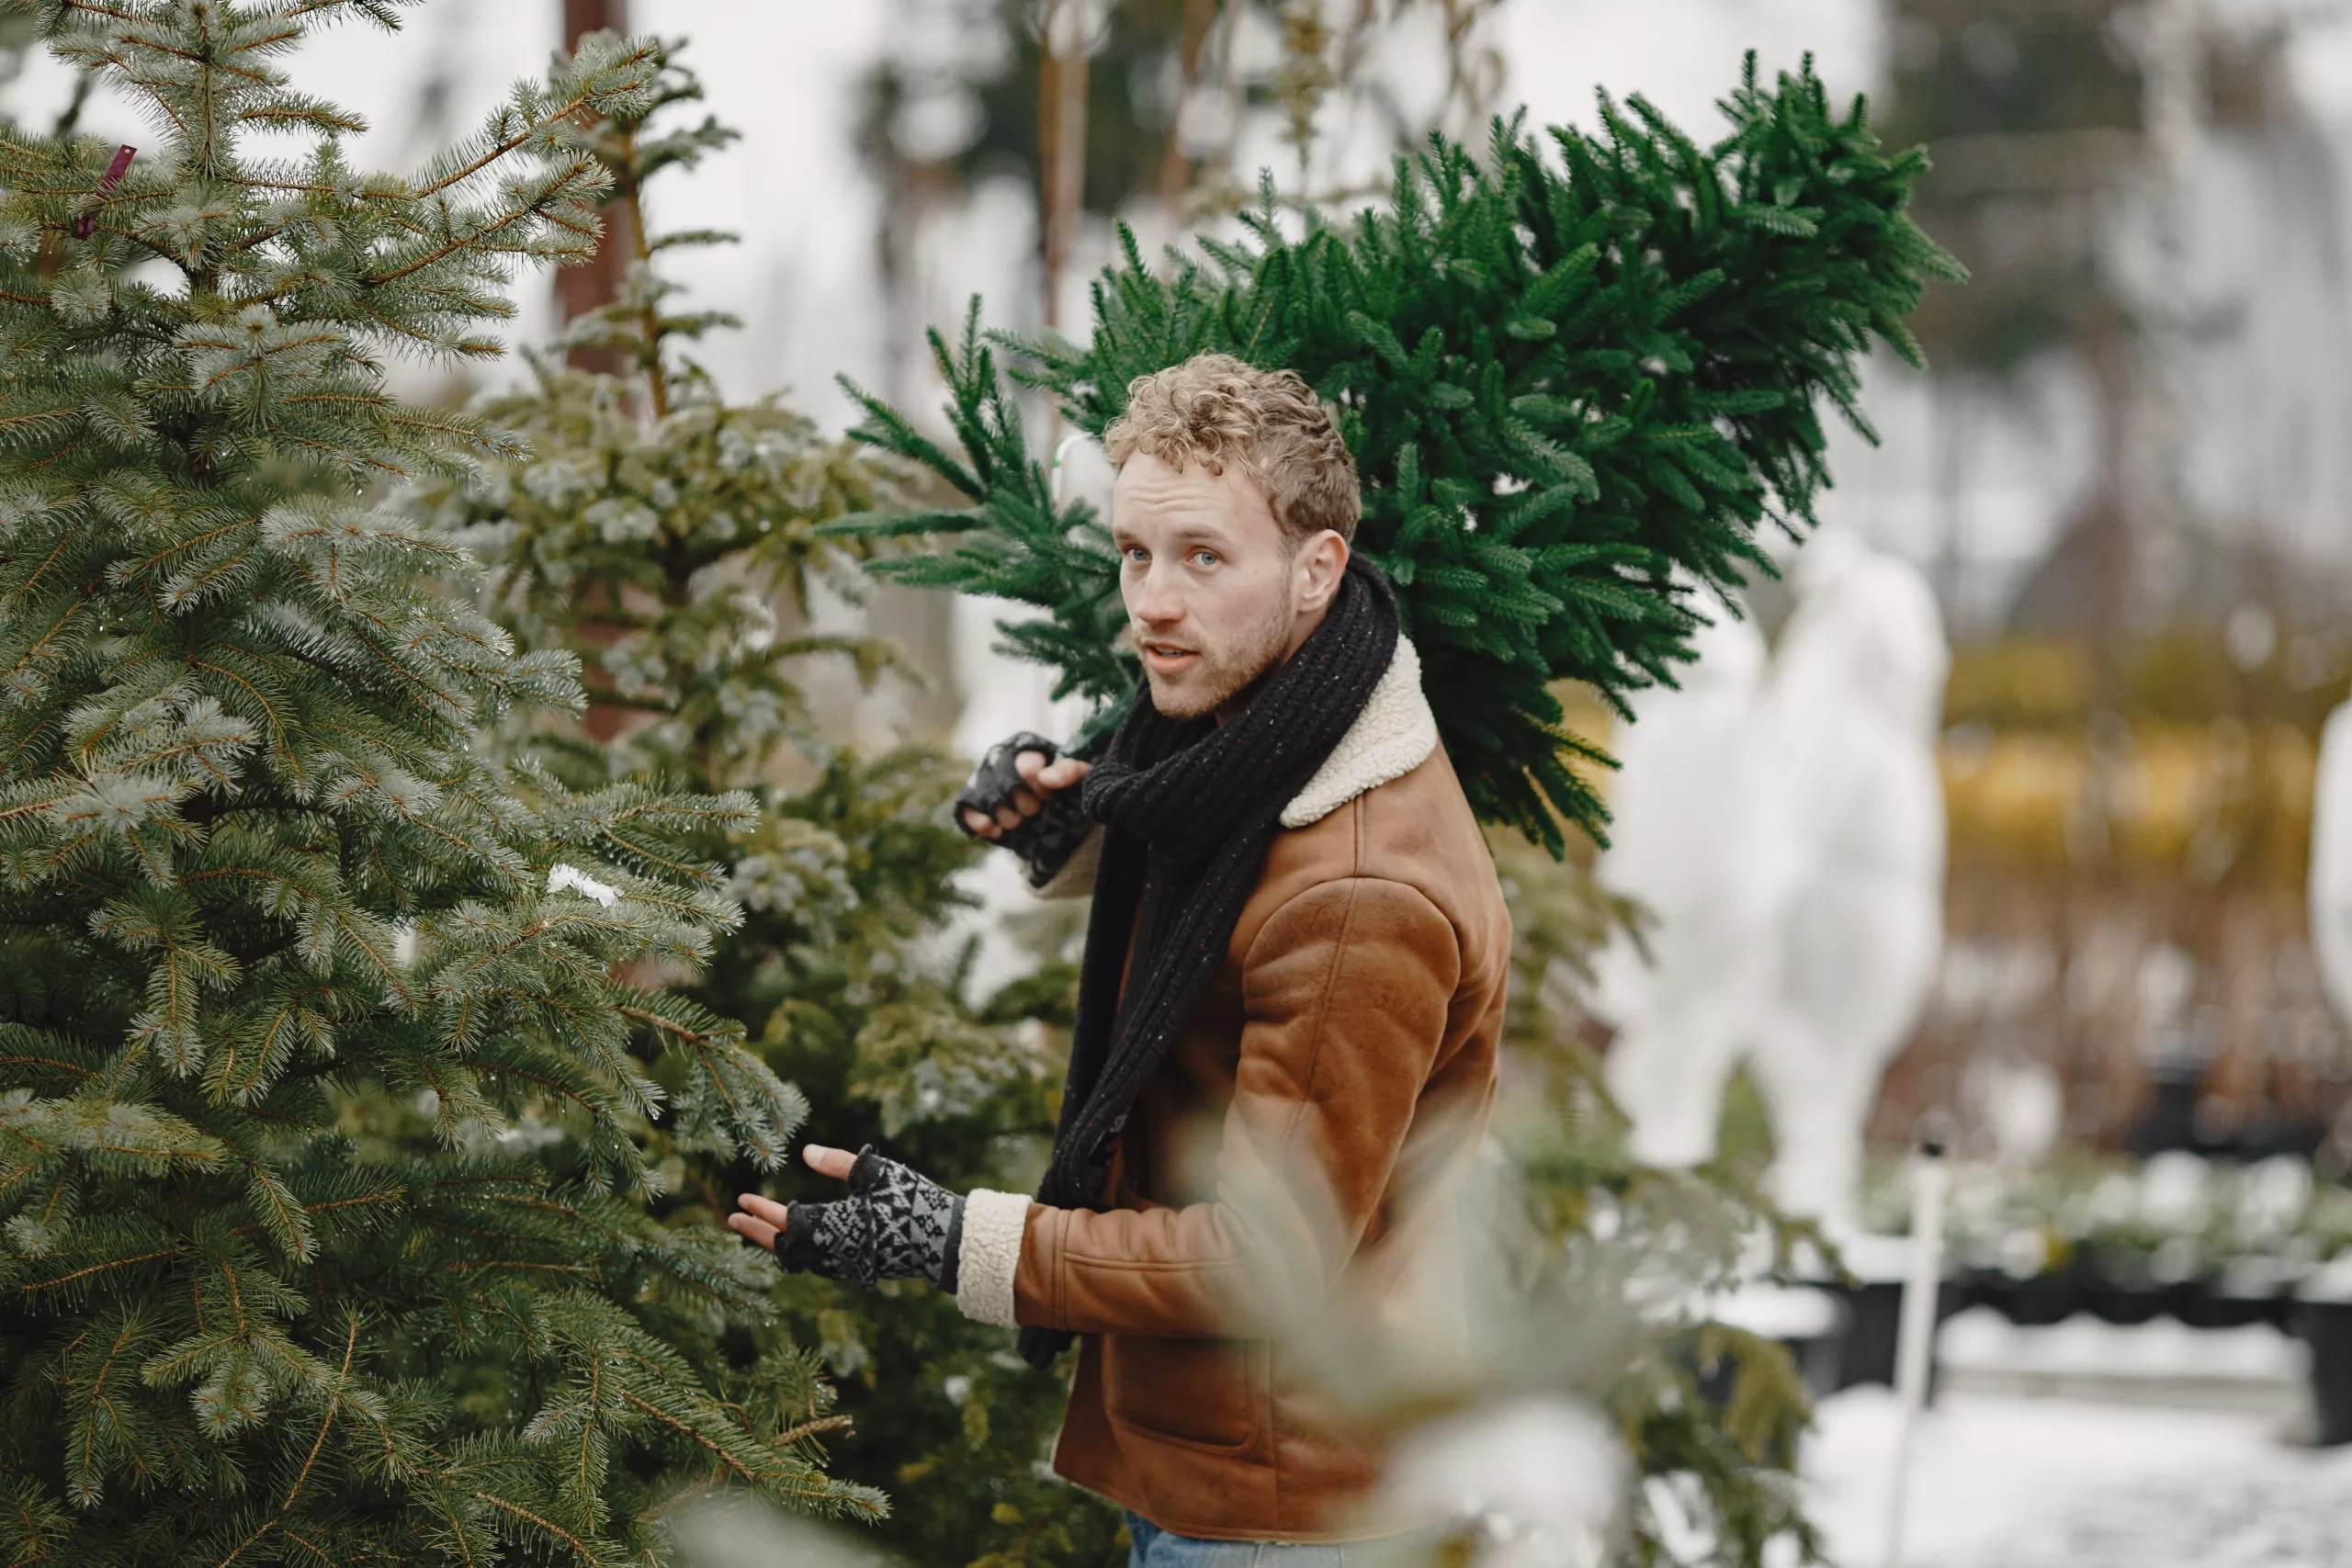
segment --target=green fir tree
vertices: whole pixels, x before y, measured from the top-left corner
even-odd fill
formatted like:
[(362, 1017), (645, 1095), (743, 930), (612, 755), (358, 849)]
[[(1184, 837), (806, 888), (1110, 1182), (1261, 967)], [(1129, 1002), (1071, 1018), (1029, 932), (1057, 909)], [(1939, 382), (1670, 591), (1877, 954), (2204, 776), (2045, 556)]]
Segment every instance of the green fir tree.
[(396, 22), (394, 0), (48, 0), (38, 18), (49, 48), (128, 97), (156, 130), (123, 180), (100, 190), (112, 146), (0, 125), (0, 1562), (67, 1564), (643, 1562), (661, 1551), (662, 1514), (684, 1494), (730, 1484), (808, 1512), (876, 1514), (877, 1495), (828, 1476), (817, 1438), (839, 1424), (815, 1358), (783, 1342), (728, 1359), (722, 1338), (765, 1317), (769, 1268), (698, 1214), (657, 1224), (651, 1142), (777, 1166), (803, 1106), (720, 1016), (637, 979), (700, 964), (740, 916), (697, 844), (752, 818), (750, 800), (619, 781), (576, 792), (546, 769), (493, 766), (474, 737), (510, 710), (581, 702), (572, 659), (526, 650), (445, 587), (469, 569), (448, 536), (374, 503), (379, 488), (514, 453), (479, 420), (404, 405), (384, 389), (386, 353), (458, 363), (490, 355), (514, 269), (584, 252), (609, 175), (571, 141), (581, 117), (634, 114), (658, 89), (654, 46), (602, 39), (413, 177), (359, 172), (341, 150), (356, 119), (291, 85), (282, 64), (313, 27)]
[[(823, 537), (823, 524), (899, 500), (905, 477), (771, 399), (732, 403), (688, 355), (695, 340), (731, 318), (684, 307), (659, 264), (671, 251), (730, 236), (655, 232), (644, 199), (650, 184), (726, 146), (733, 132), (687, 112), (702, 95), (670, 44), (651, 92), (578, 138), (605, 170), (639, 249), (618, 299), (572, 322), (559, 347), (599, 349), (629, 369), (620, 377), (565, 368), (555, 355), (535, 358), (532, 383), (475, 411), (529, 448), (529, 457), (419, 494), (418, 513), (465, 540), (490, 563), (488, 610), (525, 648), (579, 656), (591, 701), (584, 716), (521, 715), (504, 743), (582, 791), (664, 778), (701, 791), (748, 791), (757, 817), (693, 835), (693, 854), (722, 867), (745, 912), (698, 974), (673, 976), (685, 997), (710, 1013), (752, 1021), (755, 1050), (817, 1105), (812, 1133), (854, 1148), (870, 1140), (951, 1186), (1034, 1184), (1060, 1077), (1051, 1032), (1067, 1025), (1074, 975), (1058, 964), (990, 998), (971, 998), (945, 926), (963, 903), (949, 884), (979, 852), (946, 818), (966, 765), (917, 744), (863, 757), (824, 730), (802, 686), (811, 660), (849, 660), (868, 682), (899, 660), (885, 643), (808, 632), (816, 590), (859, 597), (864, 542)], [(865, 1290), (782, 1275), (747, 1251), (773, 1278), (774, 1323), (754, 1340), (821, 1344), (853, 1427), (833, 1449), (833, 1473), (889, 1490), (893, 1510), (879, 1537), (922, 1564), (1103, 1562), (1116, 1555), (1117, 1517), (1097, 1501), (1038, 1472), (1060, 1417), (1063, 1389), (1019, 1363), (1003, 1331), (967, 1322), (950, 1300), (915, 1282)], [(772, 1173), (723, 1147), (665, 1148), (681, 1205), (724, 1214), (741, 1190), (818, 1199), (833, 1185), (790, 1168)]]

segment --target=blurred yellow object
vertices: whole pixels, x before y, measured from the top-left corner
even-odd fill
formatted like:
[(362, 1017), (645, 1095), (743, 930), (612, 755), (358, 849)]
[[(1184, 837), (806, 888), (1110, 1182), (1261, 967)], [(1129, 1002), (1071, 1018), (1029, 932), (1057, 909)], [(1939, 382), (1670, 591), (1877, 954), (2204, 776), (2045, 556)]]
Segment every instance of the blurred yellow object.
[(1956, 649), (1947, 699), (1947, 712), (2005, 729), (2021, 727), (2080, 728), (2091, 702), (2092, 676), (2089, 662), (2079, 646), (2048, 639), (2015, 638), (1998, 644)]
[(2309, 735), (2290, 724), (2274, 724), (2256, 735), (2232, 720), (2206, 724), (2142, 723), (2110, 737), (2025, 730), (1999, 733), (1969, 725), (1949, 735), (1941, 751), (1955, 870), (1995, 863), (2021, 871), (2103, 863), (2119, 871), (2183, 874), (2193, 885), (2211, 885), (2227, 876), (2292, 889), (2301, 886), (2310, 828), (2317, 749)]

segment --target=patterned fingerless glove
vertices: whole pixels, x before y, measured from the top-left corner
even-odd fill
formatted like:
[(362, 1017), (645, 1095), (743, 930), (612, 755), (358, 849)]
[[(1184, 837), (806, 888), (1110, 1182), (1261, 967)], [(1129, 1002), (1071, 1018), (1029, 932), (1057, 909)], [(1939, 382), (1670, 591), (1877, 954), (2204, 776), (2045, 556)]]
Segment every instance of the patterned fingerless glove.
[(786, 1227), (775, 1237), (775, 1255), (786, 1269), (869, 1286), (880, 1279), (921, 1278), (947, 1292), (956, 1291), (965, 1201), (901, 1164), (883, 1156), (869, 1144), (860, 1152), (848, 1179), (852, 1195), (844, 1200), (788, 1204)]
[[(1044, 887), (1093, 832), (1095, 824), (1086, 816), (1077, 788), (1050, 792), (1032, 791), (1043, 797), (1040, 810), (990, 841), (1013, 852), (1023, 861), (1032, 887)], [(968, 807), (993, 818), (998, 809), (1011, 806), (1014, 791), (1028, 788), (1015, 766), (1020, 753), (1040, 751), (1049, 763), (1060, 755), (1056, 743), (1031, 732), (1021, 732), (990, 750), (955, 800), (953, 807), (956, 825), (970, 835), (962, 813)]]

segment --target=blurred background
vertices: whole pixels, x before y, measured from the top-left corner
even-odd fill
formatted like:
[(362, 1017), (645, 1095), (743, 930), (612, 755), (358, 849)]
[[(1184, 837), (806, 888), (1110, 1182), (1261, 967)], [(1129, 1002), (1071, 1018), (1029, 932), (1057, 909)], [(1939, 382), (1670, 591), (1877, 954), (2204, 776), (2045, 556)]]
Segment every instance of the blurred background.
[[(654, 197), (660, 228), (735, 230), (740, 245), (680, 253), (670, 274), (744, 322), (695, 350), (732, 399), (781, 389), (828, 430), (850, 421), (840, 373), (910, 409), (938, 400), (924, 333), (983, 295), (991, 326), (1084, 331), (1088, 284), (1128, 223), (1148, 251), (1196, 231), (1220, 231), (1266, 169), (1284, 197), (1342, 207), (1374, 193), (1396, 148), (1524, 107), (1534, 123), (1594, 123), (1594, 91), (1642, 95), (1702, 139), (1751, 49), (1769, 73), (1810, 54), (1835, 93), (1869, 93), (1883, 138), (1933, 152), (1917, 216), (1974, 275), (1932, 293), (1916, 328), (1933, 368), (1872, 364), (1864, 404), (1882, 441), (1837, 430), (1824, 520), (1925, 585), (1949, 660), (1929, 751), (1942, 827), (1932, 960), (1871, 1077), (1857, 1235), (1901, 1230), (1901, 1157), (1928, 1111), (1947, 1115), (1962, 1161), (1942, 1424), (1930, 1439), (1917, 1561), (2352, 1562), (2352, 1541), (2248, 1529), (2352, 1502), (2352, 1473), (2289, 1444), (2352, 1439), (2351, 1340), (2327, 1266), (2352, 1247), (2342, 1183), (2352, 1162), (2352, 768), (2326, 789), (2325, 726), (2352, 683), (2352, 3), (2317, 0), (426, 0), (396, 40), (346, 28), (313, 47), (304, 85), (367, 117), (358, 164), (414, 164), (571, 38), (600, 27), (688, 38), (712, 107), (743, 140)], [(808, 681), (829, 725), (872, 750), (907, 737), (974, 750), (1015, 728), (1056, 726), (1041, 676), (990, 651), (996, 607), (883, 588), (863, 607), (818, 594), (810, 620), (896, 637), (922, 678), (872, 686), (813, 667)], [(1830, 1373), (1809, 1469), (1833, 1543), (1875, 1540), (1870, 1467), (1890, 1416)], [(140, 128), (37, 54), (0, 86), (10, 113), (136, 142)], [(614, 292), (616, 269), (526, 281), (512, 341), (537, 344)], [(1743, 1067), (1709, 1111), (1711, 1134), (1770, 1146), (1785, 1124)], [(1754, 585), (1751, 623), (1775, 641), (1804, 611), (1803, 579)], [(416, 371), (405, 391), (457, 400), (481, 390)], [(1761, 709), (1739, 744), (1801, 746)]]
[[(323, 89), (368, 118), (359, 158), (397, 167), (440, 145), (571, 29), (612, 24), (690, 39), (713, 106), (744, 140), (660, 193), (662, 227), (733, 229), (741, 245), (679, 254), (672, 275), (745, 321), (696, 351), (733, 397), (781, 389), (826, 425), (848, 423), (841, 373), (908, 407), (933, 401), (924, 332), (982, 294), (990, 323), (1021, 331), (1085, 322), (1085, 288), (1126, 220), (1148, 249), (1228, 215), (1261, 171), (1337, 205), (1370, 190), (1395, 146), (1523, 106), (1536, 123), (1592, 123), (1594, 89), (1641, 94), (1699, 134), (1751, 48), (1770, 70), (1811, 52), (1834, 92), (1870, 92), (1883, 136), (1934, 152), (1917, 215), (1975, 274), (1969, 287), (1937, 288), (1917, 327), (1934, 369), (1874, 367), (1867, 404), (1883, 446), (1838, 431), (1826, 516), (1926, 571), (1954, 647), (1941, 754), (1951, 821), (1947, 956), (1932, 1006), (1888, 1081), (1874, 1131), (1898, 1140), (1928, 1103), (1950, 1103), (1984, 1137), (1980, 1058), (2049, 1073), (2064, 1099), (2055, 1134), (2100, 1147), (2320, 1148), (2346, 1099), (2345, 1042), (2311, 951), (2305, 894), (2319, 727), (2351, 682), (2352, 319), (2342, 217), (2352, 124), (2352, 8), (2307, 0), (1424, 0), (1402, 6), (1140, 0), (1039, 7), (1035, 0), (888, 0), (783, 8), (726, 0), (560, 0), (488, 6), (429, 0), (390, 44), (366, 28), (329, 33), (311, 51)], [(888, 594), (876, 614), (935, 678), (859, 700), (854, 724), (943, 735), (981, 689), (1026, 679), (986, 657), (987, 615)], [(535, 343), (613, 283), (583, 270), (526, 292), (514, 339)], [(71, 98), (66, 73), (38, 55), (5, 91), (34, 124)], [(1305, 167), (1296, 115), (1303, 46), (1322, 71)], [(1765, 584), (1757, 604), (1769, 629), (1785, 606)], [(111, 135), (103, 101), (82, 108), (85, 128)], [(1073, 124), (1077, 156), (1041, 143)]]
[[(573, 28), (612, 24), (690, 39), (713, 106), (744, 140), (659, 194), (661, 226), (736, 230), (741, 245), (679, 254), (672, 276), (745, 321), (696, 350), (732, 397), (779, 389), (828, 426), (849, 422), (837, 373), (914, 408), (933, 401), (924, 332), (982, 294), (990, 323), (1021, 331), (1085, 322), (1086, 286), (1128, 221), (1148, 249), (1226, 216), (1262, 170), (1328, 202), (1366, 192), (1396, 146), (1524, 105), (1533, 121), (1592, 123), (1594, 89), (1642, 94), (1697, 133), (1752, 47), (1769, 70), (1812, 53), (1834, 92), (1870, 92), (1883, 137), (1934, 152), (1917, 215), (1975, 274), (1969, 287), (1937, 288), (1917, 327), (1934, 369), (1874, 367), (1867, 403), (1883, 446), (1837, 431), (1826, 516), (1925, 570), (1954, 648), (1941, 750), (1951, 829), (1944, 974), (1915, 1041), (1890, 1073), (1874, 1131), (1898, 1140), (1928, 1103), (1951, 1103), (1983, 1137), (1981, 1058), (2049, 1073), (2064, 1099), (2054, 1134), (2099, 1147), (2321, 1148), (2346, 1098), (2345, 1040), (2312, 953), (2304, 896), (2320, 725), (2351, 683), (2352, 314), (2342, 217), (2352, 124), (2352, 10), (2316, 0), (1450, 0), (1314, 6), (1182, 0), (1037, 6), (1036, 0), (869, 0), (822, 7), (715, 0), (548, 0), (488, 6), (429, 0), (390, 44), (368, 28), (328, 33), (310, 52), (322, 90), (368, 117), (360, 160), (398, 167), (439, 146)], [(854, 700), (856, 725), (943, 736), (982, 689), (1026, 678), (986, 658), (987, 615), (888, 594), (876, 614), (935, 679)], [(66, 107), (68, 77), (40, 55), (4, 90), (32, 123)], [(1295, 99), (1306, 17), (1326, 73), (1303, 180)], [(544, 340), (567, 309), (553, 288), (528, 288), (513, 338)], [(560, 280), (573, 310), (612, 284), (583, 270)], [(1040, 145), (1063, 119), (1077, 127), (1080, 156)], [(102, 101), (81, 109), (85, 129), (116, 135)], [(1769, 630), (1785, 607), (1769, 584), (1756, 597)]]

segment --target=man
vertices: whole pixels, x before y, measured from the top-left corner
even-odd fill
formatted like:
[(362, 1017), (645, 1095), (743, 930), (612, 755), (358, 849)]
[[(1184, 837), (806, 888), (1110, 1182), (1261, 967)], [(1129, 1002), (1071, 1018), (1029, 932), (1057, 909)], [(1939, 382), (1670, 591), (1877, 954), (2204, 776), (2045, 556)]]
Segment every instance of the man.
[(964, 827), (1022, 855), (1034, 886), (1093, 890), (1069, 1076), (1050, 1168), (1037, 1198), (980, 1190), (960, 1198), (872, 1151), (808, 1148), (813, 1168), (852, 1181), (847, 1200), (787, 1206), (746, 1195), (733, 1226), (791, 1267), (853, 1280), (919, 1276), (952, 1291), (968, 1315), (1021, 1329), (1023, 1353), (1042, 1366), (1074, 1335), (1083, 1344), (1055, 1467), (1128, 1509), (1138, 1568), (1205, 1568), (1271, 1541), (1301, 1568), (1340, 1556), (1331, 1544), (1383, 1529), (1363, 1509), (1383, 1458), (1375, 1436), (1345, 1419), (1298, 1332), (1340, 1307), (1400, 1294), (1421, 1241), (1443, 1221), (1433, 1191), (1478, 1141), (1492, 1098), (1510, 944), (1509, 919), (1481, 832), (1443, 750), (1386, 580), (1350, 550), (1361, 507), (1353, 465), (1329, 415), (1301, 379), (1206, 354), (1136, 382), (1104, 446), (1118, 472), (1111, 511), (1131, 637), (1148, 682), (1103, 759), (1091, 767), (1027, 735), (998, 747), (957, 803)]

